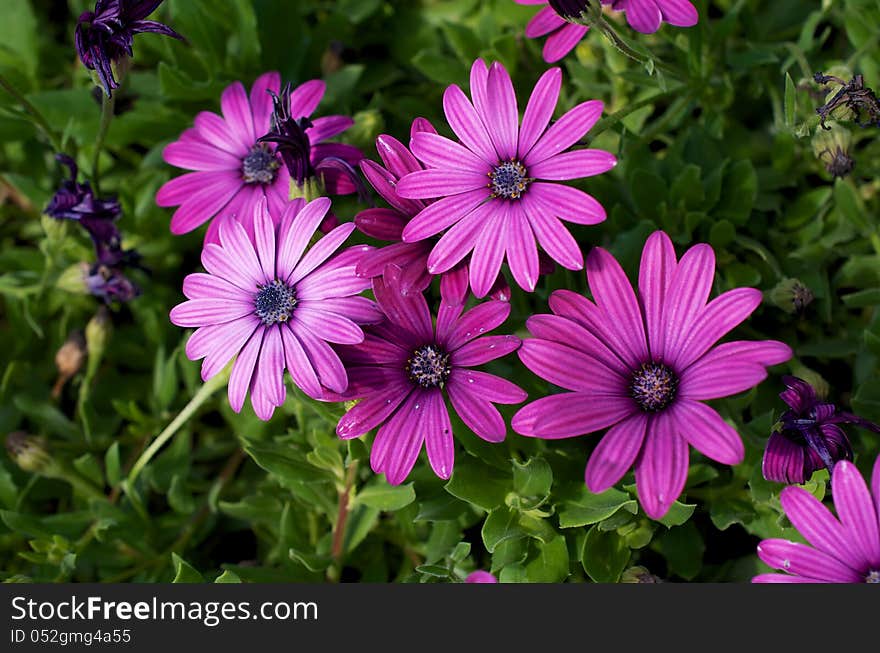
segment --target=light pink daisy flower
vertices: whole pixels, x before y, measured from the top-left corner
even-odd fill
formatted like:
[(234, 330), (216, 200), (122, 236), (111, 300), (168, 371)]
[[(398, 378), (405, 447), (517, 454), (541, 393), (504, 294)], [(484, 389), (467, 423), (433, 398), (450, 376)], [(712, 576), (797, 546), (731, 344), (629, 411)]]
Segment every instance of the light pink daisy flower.
[[(290, 193), (290, 176), (273, 144), (256, 142), (270, 131), (274, 94), (279, 94), (281, 82), (279, 72), (267, 72), (256, 79), (248, 97), (242, 82), (236, 82), (225, 88), (220, 101), (223, 116), (207, 111), (200, 112), (195, 118), (194, 127), (184, 131), (178, 140), (167, 145), (163, 151), (163, 158), (169, 164), (194, 171), (168, 181), (157, 191), (156, 202), (161, 207), (178, 207), (172, 217), (170, 227), (174, 234), (188, 233), (215, 217), (207, 231), (206, 242), (218, 243), (219, 224), (235, 215), (252, 237), (254, 228), (252, 218), (259, 202), (265, 197), (272, 215), (280, 216), (285, 209)], [(304, 130), (310, 144), (312, 164), (316, 164), (325, 157), (340, 157), (339, 148), (352, 148), (341, 144), (323, 142), (347, 130), (354, 123), (350, 117), (335, 115), (308, 120), (319, 104), (325, 92), (325, 82), (313, 79), (294, 89), (289, 96), (292, 117), (312, 125)], [(340, 176), (340, 183), (326, 189), (331, 194), (347, 194), (355, 191), (354, 184)]]
[(505, 257), (516, 284), (530, 292), (534, 290), (539, 274), (538, 244), (554, 261), (571, 270), (583, 267), (583, 252), (559, 219), (592, 226), (604, 220), (607, 213), (595, 198), (576, 188), (554, 182), (597, 175), (616, 166), (615, 156), (600, 149), (585, 149), (563, 152), (584, 137), (601, 115), (604, 103), (594, 100), (577, 105), (548, 128), (558, 99), (562, 76), (558, 68), (550, 69), (539, 79), (528, 102), (521, 123), (512, 81), (504, 67), (496, 62), (489, 68), (480, 58), (472, 65), (470, 82), (473, 104), (456, 84), (448, 87), (444, 95), (444, 109), (448, 122), (461, 143), (427, 131), (414, 134), (411, 144), (412, 153), (427, 167), (401, 177), (397, 185), (397, 195), (410, 199), (441, 198), (422, 209), (403, 229), (403, 242), (417, 242), (446, 231), (429, 254), (428, 270), (432, 275), (448, 271), (470, 254), (469, 274), (471, 287), (476, 297), (485, 297), (493, 286)]
[(761, 541), (757, 550), (759, 558), (772, 568), (785, 572), (781, 574), (770, 573), (757, 575), (751, 581), (755, 583), (880, 583), (880, 456), (874, 464), (870, 490), (855, 465), (848, 461), (840, 461), (835, 465), (831, 478), (831, 487), (837, 518), (814, 496), (802, 488), (793, 486), (785, 488), (780, 495), (782, 506), (791, 523), (809, 543), (809, 545), (781, 539), (769, 539)]
[(619, 263), (604, 249), (597, 247), (590, 252), (586, 265), (588, 282), (594, 301), (568, 290), (556, 290), (549, 299), (552, 315), (532, 315), (525, 324), (534, 338), (525, 339), (517, 355), (538, 376), (569, 391), (544, 397), (521, 408), (512, 420), (513, 429), (522, 435), (547, 439), (569, 438), (608, 428), (586, 465), (585, 482), (591, 492), (599, 493), (615, 485), (633, 465), (639, 500), (649, 518), (660, 519), (684, 490), (689, 464), (689, 445), (720, 464), (738, 464), (744, 457), (744, 445), (736, 430), (712, 408), (701, 402), (745, 392), (767, 378), (766, 367), (788, 361), (793, 353), (788, 346), (775, 340), (716, 342), (751, 314), (763, 299), (760, 290), (737, 287), (708, 302), (714, 279), (715, 255), (707, 244), (694, 245), (677, 261), (672, 241), (660, 230), (648, 238), (642, 254), (637, 296)]
[(240, 411), (248, 391), (257, 416), (267, 421), (286, 396), (283, 374), (286, 367), (296, 385), (311, 397), (322, 397), (326, 389), (343, 393), (348, 387), (348, 375), (330, 343), (356, 345), (365, 337), (360, 325), (375, 322), (384, 317), (372, 301), (358, 295), (371, 284), (355, 273), (356, 264), (369, 246), (356, 246), (336, 253), (355, 227), (352, 223), (340, 225), (307, 250), (310, 241), (330, 208), (330, 199), (320, 197), (307, 204), (300, 199), (289, 202), (276, 220), (265, 198), (257, 204), (252, 221), (255, 232), (253, 241), (238, 220), (223, 221), (218, 230), (219, 243), (207, 243), (202, 252), (202, 262), (208, 273), (189, 274), (184, 280), (183, 291), (188, 300), (171, 309), (170, 320), (180, 327), (198, 327), (185, 345), (189, 360), (204, 359), (201, 372), (204, 381), (216, 375), (237, 355), (228, 384), (229, 403), (236, 412)]

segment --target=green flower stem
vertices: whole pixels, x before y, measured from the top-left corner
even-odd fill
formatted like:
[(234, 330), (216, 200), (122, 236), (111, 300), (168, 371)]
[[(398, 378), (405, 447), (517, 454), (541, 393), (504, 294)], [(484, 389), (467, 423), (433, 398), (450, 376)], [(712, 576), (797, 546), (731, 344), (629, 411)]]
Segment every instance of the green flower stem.
[(289, 198), (290, 200), (301, 198), (308, 202), (324, 195), (323, 184), (316, 178), (312, 178), (306, 179), (303, 185), (300, 187), (292, 177), (290, 181)]
[(127, 477), (126, 482), (131, 487), (142, 470), (156, 454), (215, 392), (227, 383), (231, 366), (227, 366), (225, 370), (205, 382), (190, 401), (175, 418), (153, 441), (133, 465)]
[(90, 499), (98, 499), (106, 502), (106, 496), (93, 484), (80, 475), (78, 472), (60, 461), (53, 461), (44, 469), (37, 473), (47, 478), (51, 478), (64, 481), (70, 484), (74, 489), (84, 496)]
[(328, 579), (338, 581), (340, 576), (344, 551), (344, 536), (351, 503), (351, 497), (357, 469), (357, 461), (353, 461), (347, 468), (344, 485), (339, 494), (338, 508), (336, 521), (334, 526), (331, 553), (334, 562), (328, 570)]
[(96, 195), (100, 193), (100, 168), (99, 170), (100, 157), (108, 130), (114, 114), (115, 101), (116, 96), (112, 94), (109, 98), (106, 94), (102, 94), (102, 107), (100, 124), (95, 144), (95, 148), (92, 165), (92, 182)]
[(52, 147), (57, 153), (62, 152), (62, 148), (61, 143), (57, 135), (50, 125), (48, 121), (37, 108), (18, 91), (4, 76), (0, 75), (0, 86), (16, 100), (33, 119), (35, 124), (37, 125), (46, 137)]
[(653, 56), (649, 57), (633, 49), (621, 38), (612, 25), (600, 16), (593, 25), (609, 40), (616, 49), (629, 58), (646, 66), (651, 66), (680, 79), (684, 79), (687, 77), (679, 70), (666, 64)]

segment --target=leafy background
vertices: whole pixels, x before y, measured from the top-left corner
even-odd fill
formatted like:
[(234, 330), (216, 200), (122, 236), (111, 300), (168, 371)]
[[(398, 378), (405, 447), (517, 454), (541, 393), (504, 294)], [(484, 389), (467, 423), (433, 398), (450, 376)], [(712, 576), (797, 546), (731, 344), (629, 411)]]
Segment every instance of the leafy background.
[[(111, 307), (105, 348), (92, 337), (88, 363), (54, 400), (55, 350), (96, 315), (97, 300), (71, 291), (63, 272), (91, 256), (89, 243), (73, 225), (56, 223), (40, 214), (62, 176), (47, 139), (11, 95), (0, 91), (0, 362), (0, 434), (18, 430), (45, 437), (58, 474), (31, 474), (0, 453), (0, 579), (11, 581), (453, 581), (480, 567), (507, 581), (632, 581), (648, 573), (668, 581), (744, 581), (763, 569), (754, 548), (762, 537), (800, 538), (780, 513), (779, 485), (763, 481), (759, 466), (766, 439), (781, 410), (779, 374), (794, 371), (825, 388), (831, 400), (880, 421), (880, 322), (880, 255), (877, 129), (852, 126), (854, 173), (835, 181), (815, 156), (811, 142), (823, 94), (811, 80), (815, 71), (849, 70), (880, 87), (880, 3), (875, 0), (696, 0), (702, 20), (694, 29), (663, 28), (657, 35), (638, 35), (619, 23), (620, 32), (649, 59), (633, 62), (595, 32), (561, 63), (566, 76), (558, 114), (584, 99), (603, 99), (607, 112), (587, 140), (619, 156), (616, 170), (581, 184), (608, 208), (609, 220), (597, 227), (572, 228), (585, 251), (594, 244), (609, 248), (633, 276), (645, 236), (659, 226), (673, 236), (679, 255), (693, 242), (711, 242), (719, 259), (715, 292), (746, 284), (765, 290), (767, 300), (737, 335), (787, 341), (797, 355), (755, 390), (713, 404), (736, 426), (746, 442), (746, 461), (732, 468), (712, 463), (693, 451), (686, 493), (660, 523), (638, 510), (631, 473), (614, 489), (592, 496), (583, 485), (583, 466), (598, 435), (548, 443), (510, 435), (502, 445), (485, 444), (456, 422), (456, 471), (449, 482), (438, 481), (422, 459), (406, 484), (394, 488), (369, 471), (368, 441), (339, 442), (332, 431), (342, 406), (316, 404), (295, 393), (269, 423), (229, 410), (223, 391), (216, 393), (134, 479), (131, 464), (201, 387), (197, 365), (183, 356), (186, 333), (168, 322), (185, 274), (198, 270), (202, 232), (174, 238), (168, 231), (170, 212), (154, 206), (155, 191), (177, 172), (162, 162), (161, 151), (202, 110), (218, 110), (220, 91), (234, 79), (249, 85), (264, 70), (276, 69), (294, 83), (321, 76), (329, 84), (321, 113), (349, 113), (358, 121), (347, 139), (375, 157), (374, 138), (382, 131), (406, 139), (411, 118), (421, 115), (442, 126), (441, 93), (449, 83), (465, 84), (474, 57), (501, 60), (512, 74), (522, 102), (544, 68), (539, 42), (526, 40), (522, 29), (535, 10), (504, 0), (313, 0), (167, 0), (156, 15), (188, 38), (189, 46), (152, 34), (136, 38), (134, 60), (101, 156), (102, 191), (119, 195), (126, 246), (140, 250), (148, 272), (133, 273), (144, 294), (127, 305)], [(0, 34), (0, 73), (42, 113), (64, 148), (89, 170), (101, 111), (90, 78), (75, 56), (72, 33), (85, 0), (4, 0)], [(546, 311), (549, 292), (561, 287), (587, 291), (583, 274), (559, 270), (541, 281), (534, 295), (513, 291), (513, 314), (504, 329), (521, 334), (528, 314)], [(816, 297), (801, 315), (790, 313), (770, 291), (789, 276), (801, 279)], [(535, 398), (552, 391), (511, 356), (492, 369), (517, 381)], [(859, 467), (866, 472), (880, 449), (876, 435), (850, 430)], [(349, 220), (360, 207), (350, 198), (335, 203), (335, 213)], [(819, 472), (807, 486), (823, 497), (827, 473)]]

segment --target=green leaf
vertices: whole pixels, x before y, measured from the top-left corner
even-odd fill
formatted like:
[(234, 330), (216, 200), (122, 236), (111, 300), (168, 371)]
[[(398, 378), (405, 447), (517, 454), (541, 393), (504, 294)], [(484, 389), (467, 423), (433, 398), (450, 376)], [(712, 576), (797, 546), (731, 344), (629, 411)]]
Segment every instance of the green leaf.
[(513, 461), (513, 487), (515, 492), (522, 497), (535, 497), (542, 500), (549, 494), (553, 479), (552, 469), (545, 459), (536, 456), (523, 464)]
[(796, 87), (790, 74), (786, 71), (785, 78), (784, 107), (784, 115), (785, 125), (790, 128), (794, 126), (796, 115)]
[(585, 487), (581, 487), (580, 493), (576, 498), (563, 503), (559, 515), (560, 528), (574, 528), (597, 523), (606, 519), (613, 515), (622, 508), (636, 515), (637, 510), (637, 502), (630, 497), (627, 493), (611, 488), (599, 494), (593, 494)]
[(618, 581), (630, 558), (630, 550), (620, 536), (615, 532), (603, 532), (594, 526), (587, 534), (585, 539), (581, 561), (584, 570), (590, 578), (599, 583), (613, 583)]
[(121, 478), (121, 466), (118, 440), (112, 444), (106, 451), (104, 459), (105, 471), (107, 482), (111, 487), (115, 487), (119, 482)]
[(196, 503), (191, 493), (186, 487), (186, 483), (183, 477), (175, 474), (172, 478), (167, 495), (168, 502), (172, 509), (179, 514), (192, 514), (196, 508)]
[(175, 570), (175, 576), (172, 583), (203, 583), (205, 580), (201, 573), (200, 573), (174, 552), (172, 552), (172, 559)]
[(301, 564), (310, 571), (317, 572), (321, 572), (327, 569), (332, 563), (332, 557), (300, 551), (294, 548), (290, 548), (289, 553), (289, 557), (293, 560)]
[(667, 514), (657, 521), (668, 527), (673, 527), (682, 525), (692, 516), (696, 508), (696, 504), (684, 504), (676, 500), (671, 506)]
[(85, 478), (99, 487), (103, 487), (104, 483), (103, 470), (95, 457), (91, 453), (86, 453), (73, 460), (73, 465), (78, 472)]
[(452, 477), (445, 485), (445, 489), (452, 495), (487, 511), (503, 504), (510, 485), (510, 478), (503, 475), (498, 471), (472, 459), (467, 460), (456, 463)]
[(221, 584), (233, 584), (242, 583), (241, 578), (235, 573), (229, 570), (224, 570), (214, 581), (214, 583)]
[(534, 546), (537, 552), (534, 558), (529, 560), (525, 566), (526, 576), (530, 582), (543, 583), (556, 583), (565, 580), (569, 575), (569, 557), (565, 537), (557, 536), (546, 543), (535, 542)]
[(527, 536), (527, 532), (520, 524), (520, 513), (505, 506), (501, 506), (492, 510), (487, 517), (482, 528), (482, 539), (487, 550), (491, 553), (503, 542), (517, 539)]
[(695, 578), (702, 567), (702, 559), (705, 548), (702, 538), (695, 525), (691, 522), (677, 528), (670, 529), (659, 538), (658, 547), (666, 559), (671, 572), (676, 574), (687, 580)]
[(384, 511), (393, 511), (398, 510), (412, 503), (416, 497), (412, 483), (398, 486), (391, 486), (384, 479), (375, 481), (358, 492), (353, 503), (360, 503)]

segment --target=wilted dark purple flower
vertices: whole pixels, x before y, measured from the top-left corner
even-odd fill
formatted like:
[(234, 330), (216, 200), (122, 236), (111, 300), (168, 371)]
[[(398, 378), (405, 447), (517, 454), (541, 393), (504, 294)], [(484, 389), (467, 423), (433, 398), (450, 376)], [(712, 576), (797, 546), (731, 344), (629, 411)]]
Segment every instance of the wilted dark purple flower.
[[(274, 107), (271, 117), (271, 129), (267, 134), (257, 139), (257, 143), (276, 143), (275, 152), (280, 155), (293, 181), (301, 188), (310, 180), (320, 178), (325, 186), (330, 185), (336, 194), (346, 194), (356, 190), (365, 197), (366, 190), (354, 167), (364, 158), (363, 153), (353, 146), (339, 143), (327, 144), (322, 155), (316, 157), (309, 134), (314, 134), (314, 125), (307, 115), (297, 117), (296, 102), (292, 98), (296, 93), (288, 82), (279, 94), (272, 93)], [(352, 124), (351, 119), (345, 118), (344, 129)]]
[(92, 295), (101, 299), (108, 303), (115, 302), (127, 302), (140, 295), (140, 289), (126, 277), (120, 267), (110, 266), (99, 263), (96, 263), (89, 267), (84, 279), (87, 291)]
[(132, 56), (133, 36), (138, 33), (153, 32), (184, 40), (182, 36), (163, 23), (144, 19), (149, 15), (161, 4), (163, 0), (97, 0), (94, 11), (86, 11), (79, 16), (75, 32), (75, 43), (78, 54), (83, 64), (90, 70), (95, 70), (108, 98), (119, 85), (113, 74), (112, 64), (127, 56)]
[(790, 408), (781, 415), (778, 429), (771, 434), (763, 458), (762, 471), (765, 479), (776, 482), (804, 484), (818, 470), (824, 467), (831, 471), (835, 463), (841, 460), (853, 460), (853, 452), (846, 434), (837, 424), (851, 423), (880, 433), (880, 428), (876, 424), (850, 413), (839, 410), (834, 404), (821, 401), (812, 386), (802, 379), (792, 376), (783, 376), (786, 388), (779, 396)]
[(73, 220), (79, 223), (88, 233), (94, 243), (98, 265), (112, 266), (134, 262), (138, 256), (133, 252), (122, 250), (121, 237), (116, 222), (121, 215), (121, 209), (119, 203), (115, 197), (100, 198), (95, 196), (88, 181), (81, 183), (76, 181), (78, 170), (75, 160), (64, 154), (57, 154), (56, 159), (70, 170), (70, 179), (64, 180), (43, 212), (54, 218)]

